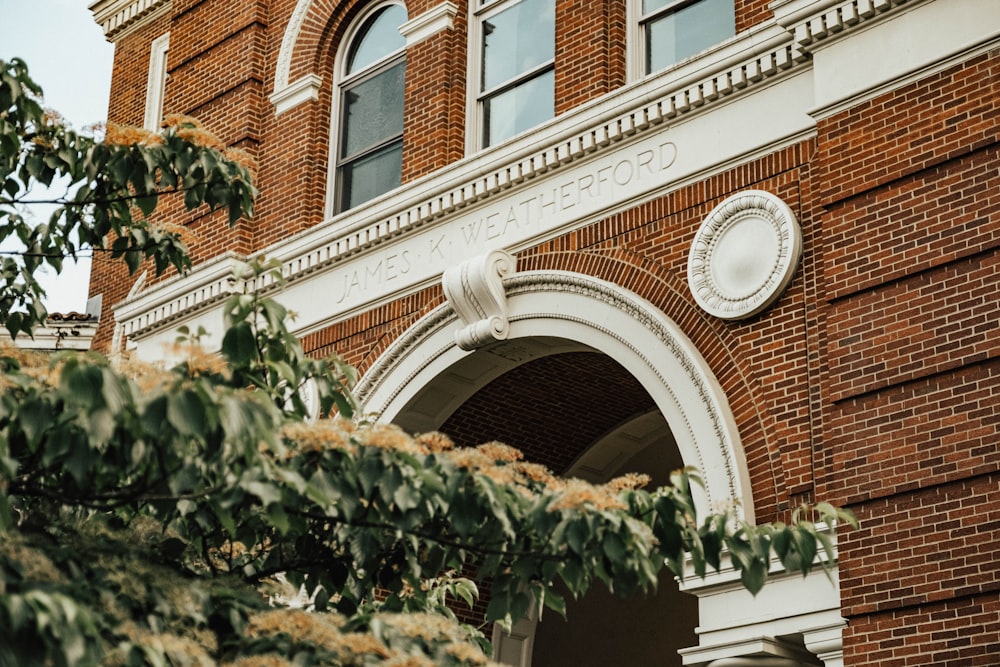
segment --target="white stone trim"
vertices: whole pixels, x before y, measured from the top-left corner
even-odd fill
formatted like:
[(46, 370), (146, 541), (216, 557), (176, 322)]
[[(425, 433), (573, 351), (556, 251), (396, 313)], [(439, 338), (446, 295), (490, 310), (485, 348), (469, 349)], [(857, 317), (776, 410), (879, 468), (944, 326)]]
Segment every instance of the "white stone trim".
[(312, 4), (313, 0), (298, 0), (284, 32), (277, 59), (274, 83), (274, 92), (271, 98), (284, 96), (284, 91), (289, 85), (291, 60), (296, 43), (307, 13)]
[(843, 629), (848, 625), (845, 619), (823, 626), (805, 629), (802, 632), (806, 648), (823, 662), (824, 667), (844, 667), (843, 656)]
[(110, 42), (120, 38), (126, 29), (132, 29), (170, 9), (171, 0), (98, 0), (89, 6), (95, 20), (103, 29), (106, 37)]
[[(830, 538), (834, 548), (832, 565), (825, 551), (820, 549), (813, 569), (808, 576), (786, 570), (772, 553), (767, 583), (755, 597), (741, 585), (739, 571), (734, 568), (728, 554), (724, 554), (719, 572), (710, 570), (703, 579), (696, 577), (689, 558), (681, 590), (699, 597), (699, 646), (681, 650), (684, 665), (702, 667), (754, 665), (753, 660), (776, 660), (797, 660), (799, 665), (814, 664), (815, 657), (821, 657), (826, 667), (842, 667), (835, 659), (842, 646), (842, 630), (847, 624), (841, 616), (837, 539), (835, 529), (820, 523), (816, 528)], [(775, 638), (804, 635), (806, 650)], [(830, 566), (829, 572), (823, 570), (822, 562)]]
[(449, 1), (445, 1), (403, 24), (399, 30), (406, 39), (408, 47), (418, 43), (444, 30), (451, 30), (454, 26), (454, 21), (458, 8), (455, 4)]
[(729, 320), (748, 318), (764, 310), (776, 301), (791, 282), (800, 260), (802, 251), (802, 234), (794, 214), (787, 204), (771, 193), (759, 190), (747, 190), (729, 197), (713, 209), (703, 222), (691, 244), (687, 270), (688, 285), (695, 300), (701, 308), (713, 316)]
[(505, 251), (497, 250), (470, 259), (444, 271), (442, 281), (443, 290), (449, 303), (462, 321), (463, 327), (455, 332), (455, 341), (459, 348), (469, 351), (493, 342), (506, 339), (509, 331), (506, 297), (502, 279), (514, 272), (515, 258)]
[[(204, 263), (185, 276), (172, 279), (144, 290), (139, 286), (139, 291), (114, 308), (115, 321), (122, 325), (122, 335), (130, 337), (155, 324), (159, 326), (168, 325), (213, 305), (218, 304), (233, 293), (238, 293), (245, 289), (245, 282), (235, 280), (235, 272), (243, 258), (230, 252)], [(207, 328), (210, 334), (220, 334), (213, 340), (221, 344), (221, 312), (216, 325)], [(159, 350), (149, 350), (144, 358), (155, 356)]]
[[(88, 351), (98, 326), (97, 318), (83, 319), (68, 317), (61, 319), (57, 316), (50, 316), (43, 325), (35, 328), (32, 337), (22, 333), (13, 340), (13, 344), (20, 349), (50, 352), (65, 350)], [(0, 340), (6, 342), (10, 341), (9, 333), (4, 328), (0, 334)]]
[(272, 94), (268, 99), (275, 107), (274, 113), (277, 116), (305, 102), (318, 100), (320, 87), (322, 83), (322, 78), (315, 74), (308, 74)]
[(168, 32), (153, 40), (151, 44), (146, 94), (144, 120), (143, 127), (150, 131), (159, 132), (163, 114), (163, 108), (165, 97), (165, 88), (168, 75), (167, 70), (167, 63), (170, 33)]
[(772, 3), (777, 23), (793, 34), (794, 47), (813, 58), (817, 88), (813, 117), (821, 119), (945, 69), (974, 56), (996, 48), (1000, 41), (1000, 3), (977, 0), (778, 0)]
[(796, 42), (805, 49), (811, 44), (834, 36), (857, 24), (874, 18), (887, 12), (894, 7), (905, 4), (915, 5), (926, 0), (774, 0), (770, 5), (779, 24), (794, 32)]
[[(723, 390), (695, 346), (672, 320), (647, 301), (621, 287), (593, 277), (565, 272), (522, 272), (505, 279), (510, 329), (506, 340), (562, 339), (605, 353), (619, 363), (642, 384), (669, 425), (685, 464), (697, 467), (705, 480), (705, 489), (694, 489), (699, 512), (707, 512), (713, 502), (735, 502), (743, 517), (752, 522), (754, 509), (746, 463), (738, 431)], [(394, 422), (423, 388), (469, 355), (457, 346), (453, 334), (460, 320), (448, 302), (429, 313), (393, 342), (358, 383), (356, 394), (364, 412)]]

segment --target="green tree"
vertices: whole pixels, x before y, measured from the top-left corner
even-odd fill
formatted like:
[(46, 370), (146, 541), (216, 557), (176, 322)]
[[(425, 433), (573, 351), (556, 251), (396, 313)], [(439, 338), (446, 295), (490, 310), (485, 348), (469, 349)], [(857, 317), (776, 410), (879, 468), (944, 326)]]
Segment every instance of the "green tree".
[[(67, 128), (56, 113), (41, 108), (41, 89), (29, 78), (26, 65), (18, 59), (0, 65), (0, 244), (7, 242), (0, 258), (0, 319), (12, 335), (30, 332), (45, 319), (44, 293), (35, 275), (44, 264), (59, 272), (66, 257), (75, 258), (79, 252), (105, 252), (124, 261), (133, 272), (144, 259), (151, 259), (158, 274), (172, 266), (183, 272), (191, 263), (181, 227), (149, 219), (163, 195), (178, 194), (189, 210), (204, 205), (227, 210), (230, 224), (252, 214), (254, 194), (246, 154), (236, 149), (228, 149), (191, 119), (174, 115), (164, 133), (154, 133), (132, 128), (108, 127), (103, 141)], [(37, 225), (23, 214), (26, 204), (55, 204), (48, 220)], [(38, 185), (62, 188), (64, 195), (38, 201), (33, 193)]]
[[(854, 522), (850, 515), (823, 503), (795, 514), (791, 522), (750, 526), (725, 513), (698, 518), (691, 495), (692, 471), (677, 471), (668, 487), (646, 492), (641, 476), (629, 475), (600, 486), (557, 477), (500, 442), (459, 449), (438, 432), (412, 436), (390, 425), (363, 422), (354, 416), (350, 368), (337, 359), (311, 360), (286, 327), (287, 313), (277, 302), (245, 293), (225, 303), (226, 333), (217, 354), (201, 350), (198, 332), (181, 331), (182, 362), (170, 368), (151, 368), (66, 352), (42, 358), (9, 348), (0, 352), (0, 665), (487, 665), (482, 630), (458, 622), (452, 607), (476, 600), (479, 590), (465, 572), (491, 584), (484, 622), (517, 618), (534, 603), (563, 614), (566, 605), (554, 585), (580, 596), (597, 582), (624, 596), (654, 589), (662, 566), (681, 574), (688, 559), (697, 575), (718, 567), (726, 550), (751, 592), (762, 587), (773, 554), (789, 569), (807, 572), (833, 548), (814, 520)], [(252, 212), (254, 191), (247, 166), (190, 121), (180, 120), (157, 135), (120, 132), (104, 142), (72, 132), (45, 114), (23, 62), (0, 63), (0, 235), (18, 237), (22, 247), (3, 258), (0, 315), (11, 334), (28, 333), (44, 318), (35, 271), (85, 247), (122, 257), (133, 271), (147, 258), (157, 271), (190, 266), (182, 234), (148, 219), (164, 195), (181, 197), (186, 207), (226, 208), (231, 223)], [(33, 184), (59, 178), (71, 183), (48, 222), (32, 228), (18, 212)], [(307, 385), (318, 398), (322, 419), (310, 420), (301, 395)], [(246, 272), (270, 271), (266, 265), (250, 263)]]

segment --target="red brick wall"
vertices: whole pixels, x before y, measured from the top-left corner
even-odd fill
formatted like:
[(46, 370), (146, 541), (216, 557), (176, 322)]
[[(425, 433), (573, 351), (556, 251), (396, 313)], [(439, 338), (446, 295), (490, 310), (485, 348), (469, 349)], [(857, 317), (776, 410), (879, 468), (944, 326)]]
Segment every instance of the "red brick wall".
[(848, 665), (995, 664), (999, 650), (995, 592), (1000, 588), (1000, 551), (996, 547), (1000, 418), (1000, 340), (996, 335), (1000, 286), (1000, 176), (998, 172), (1000, 121), (992, 102), (1000, 91), (1000, 54), (994, 51), (820, 121), (815, 186), (822, 212), (827, 313), (826, 446), (827, 474), (819, 479), (819, 495), (854, 506), (864, 526), (845, 535), (841, 552), (842, 595), (850, 627), (844, 644)]
[(994, 667), (1000, 654), (1000, 595), (994, 592), (927, 604), (917, 613), (913, 614), (897, 611), (889, 611), (853, 619), (845, 632), (845, 644), (844, 663), (853, 667), (925, 667), (931, 665), (938, 667)]
[(604, 95), (622, 86), (626, 82), (625, 33), (625, 2), (621, 0), (566, 0), (556, 3), (555, 58), (555, 110), (558, 115)]
[[(404, 127), (403, 182), (407, 182), (437, 170), (464, 157), (465, 145), (468, 2), (459, 4), (453, 30), (444, 30), (407, 49), (406, 91), (406, 118)], [(408, 3), (409, 15), (412, 19), (432, 7), (434, 3), (425, 1), (418, 3)]]
[[(163, 15), (149, 24), (133, 31), (127, 38), (118, 42), (115, 47), (108, 115), (108, 122), (132, 126), (142, 126), (144, 120), (151, 42), (170, 30), (170, 15)], [(122, 260), (111, 260), (109, 254), (96, 252), (93, 259), (89, 288), (90, 297), (103, 295), (99, 328), (92, 343), (95, 349), (107, 350), (111, 343), (114, 325), (112, 307), (125, 298), (136, 276), (130, 276)]]

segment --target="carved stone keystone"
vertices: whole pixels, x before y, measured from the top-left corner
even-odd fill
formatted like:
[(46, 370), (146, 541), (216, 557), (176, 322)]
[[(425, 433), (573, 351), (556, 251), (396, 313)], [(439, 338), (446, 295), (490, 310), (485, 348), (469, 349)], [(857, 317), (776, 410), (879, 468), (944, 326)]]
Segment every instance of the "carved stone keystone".
[(502, 282), (504, 277), (514, 272), (516, 260), (509, 252), (497, 250), (469, 259), (444, 271), (442, 283), (446, 298), (464, 325), (455, 335), (456, 344), (464, 351), (474, 350), (494, 341), (507, 339), (509, 327), (506, 295)]

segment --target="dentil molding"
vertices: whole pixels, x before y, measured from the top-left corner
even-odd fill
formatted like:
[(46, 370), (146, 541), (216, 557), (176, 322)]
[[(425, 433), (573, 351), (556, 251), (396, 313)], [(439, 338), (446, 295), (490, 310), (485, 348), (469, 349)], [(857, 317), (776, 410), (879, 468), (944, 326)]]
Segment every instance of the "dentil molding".
[(137, 26), (142, 22), (170, 9), (171, 0), (98, 0), (88, 6), (95, 20), (103, 28), (106, 38), (110, 41), (116, 41), (125, 30)]

